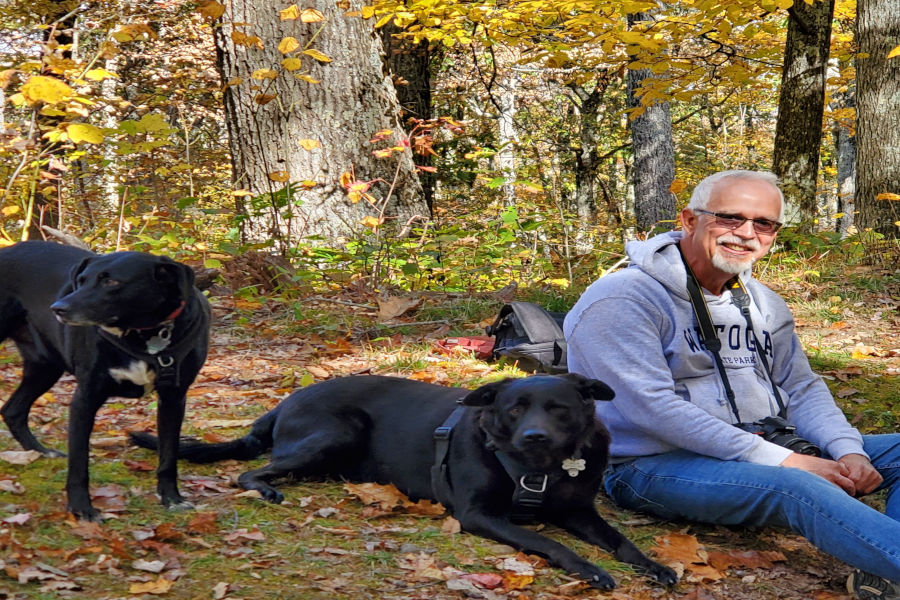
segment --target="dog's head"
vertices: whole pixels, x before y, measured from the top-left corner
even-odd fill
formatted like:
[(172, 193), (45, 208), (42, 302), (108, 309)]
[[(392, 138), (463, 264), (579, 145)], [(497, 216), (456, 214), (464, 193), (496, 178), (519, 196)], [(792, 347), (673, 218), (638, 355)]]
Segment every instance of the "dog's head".
[(605, 428), (595, 417), (594, 401), (608, 401), (614, 397), (614, 392), (605, 383), (575, 374), (554, 376), (535, 376), (519, 379), (508, 379), (483, 386), (469, 393), (462, 401), (463, 405), (481, 408), (479, 423), (493, 445), (511, 455), (528, 467), (544, 470), (556, 468), (562, 460), (572, 457), (599, 433), (605, 444), (609, 442)]
[(70, 283), (62, 289), (58, 298), (51, 308), (59, 320), (70, 325), (96, 325), (124, 330), (154, 327), (173, 315), (193, 295), (194, 273), (191, 268), (165, 257), (136, 252), (118, 252), (110, 254), (88, 257), (72, 270)]

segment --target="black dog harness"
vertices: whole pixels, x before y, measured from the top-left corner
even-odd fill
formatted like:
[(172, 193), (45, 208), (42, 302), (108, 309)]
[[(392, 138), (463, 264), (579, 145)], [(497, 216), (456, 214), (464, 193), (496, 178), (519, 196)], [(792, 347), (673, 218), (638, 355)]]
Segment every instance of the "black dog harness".
[[(505, 453), (499, 450), (494, 450), (495, 455), (516, 486), (512, 498), (510, 517), (513, 521), (530, 521), (534, 519), (543, 504), (548, 488), (549, 474), (533, 471), (516, 462)], [(453, 430), (465, 412), (465, 406), (458, 406), (434, 432), (435, 452), (435, 461), (431, 469), (432, 489), (436, 499), (451, 511), (452, 488), (450, 483), (448, 466), (446, 462)]]
[[(155, 327), (138, 330), (128, 330), (121, 336), (117, 336), (111, 332), (102, 328), (98, 328), (99, 335), (118, 349), (132, 357), (142, 360), (152, 366), (157, 373), (154, 386), (170, 387), (180, 385), (179, 366), (181, 362), (195, 347), (195, 338), (205, 324), (203, 318), (194, 318), (186, 330), (180, 333), (180, 340), (172, 342), (172, 335), (174, 328), (174, 320), (171, 316)], [(177, 317), (185, 307), (183, 303), (173, 314)], [(146, 338), (144, 332), (156, 330), (152, 337)]]

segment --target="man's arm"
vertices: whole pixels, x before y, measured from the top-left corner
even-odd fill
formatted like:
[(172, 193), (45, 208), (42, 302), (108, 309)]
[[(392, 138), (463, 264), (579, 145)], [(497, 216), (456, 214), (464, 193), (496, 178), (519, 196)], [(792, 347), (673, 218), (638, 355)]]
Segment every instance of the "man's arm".
[(788, 420), (796, 427), (798, 435), (816, 444), (828, 455), (838, 459), (849, 454), (865, 455), (860, 434), (847, 421), (821, 377), (812, 371), (809, 361), (794, 330), (794, 319), (785, 302), (773, 292), (760, 285), (762, 293), (754, 296), (764, 304), (759, 308), (769, 314), (771, 319), (767, 324), (771, 332), (775, 358), (772, 363), (773, 375), (778, 386), (786, 392)]

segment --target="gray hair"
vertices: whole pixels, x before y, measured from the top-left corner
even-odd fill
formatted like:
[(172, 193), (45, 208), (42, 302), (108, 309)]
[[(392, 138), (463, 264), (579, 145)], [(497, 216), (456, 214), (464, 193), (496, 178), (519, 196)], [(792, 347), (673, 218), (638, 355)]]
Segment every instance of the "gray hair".
[(780, 209), (778, 221), (784, 222), (784, 197), (779, 185), (778, 177), (771, 172), (761, 171), (739, 170), (726, 170), (710, 175), (699, 182), (694, 189), (687, 207), (689, 210), (698, 209), (705, 210), (708, 205), (712, 192), (718, 184), (727, 179), (739, 179), (761, 181), (771, 184), (778, 191), (780, 203)]

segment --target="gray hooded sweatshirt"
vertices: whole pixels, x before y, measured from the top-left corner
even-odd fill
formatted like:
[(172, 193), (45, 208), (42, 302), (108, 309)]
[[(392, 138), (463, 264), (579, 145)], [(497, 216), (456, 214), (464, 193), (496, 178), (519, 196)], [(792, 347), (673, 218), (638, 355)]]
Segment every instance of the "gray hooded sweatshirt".
[[(605, 381), (617, 394), (612, 402), (597, 402), (597, 413), (612, 433), (611, 462), (622, 462), (640, 456), (661, 453), (680, 448), (721, 459), (778, 465), (792, 452), (732, 425), (736, 421), (711, 353), (700, 345), (701, 336), (686, 287), (686, 272), (676, 245), (683, 233), (675, 231), (625, 245), (632, 266), (601, 278), (589, 287), (566, 317), (564, 330), (568, 345), (568, 370)], [(766, 353), (776, 383), (787, 406), (787, 418), (800, 436), (814, 443), (835, 460), (849, 453), (864, 454), (860, 433), (849, 424), (820, 377), (813, 373), (794, 330), (793, 316), (782, 298), (754, 279), (749, 269), (739, 276), (752, 297), (751, 316), (756, 334), (755, 339), (727, 290), (719, 296), (703, 291), (722, 344), (721, 356), (736, 399), (741, 422), (750, 422), (779, 413), (771, 384), (755, 351), (756, 338)]]

